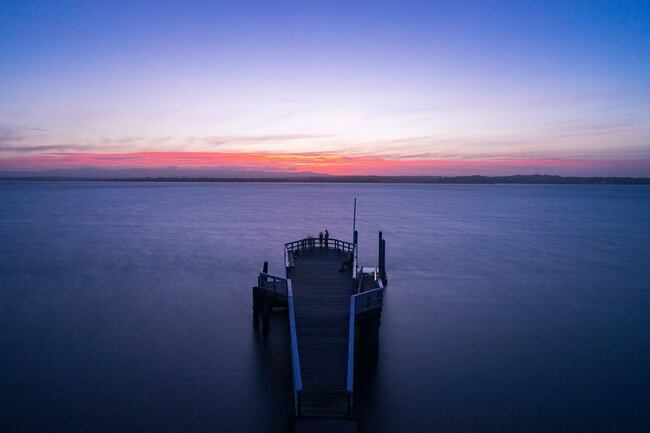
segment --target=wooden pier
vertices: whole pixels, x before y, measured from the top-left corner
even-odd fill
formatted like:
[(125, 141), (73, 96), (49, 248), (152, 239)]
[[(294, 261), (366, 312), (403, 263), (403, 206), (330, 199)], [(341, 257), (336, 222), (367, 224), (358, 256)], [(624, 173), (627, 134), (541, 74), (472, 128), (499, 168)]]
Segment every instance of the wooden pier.
[(377, 267), (363, 267), (358, 265), (358, 235), (355, 230), (353, 243), (335, 239), (307, 238), (287, 243), (284, 247), (285, 275), (281, 277), (269, 274), (266, 262), (253, 290), (253, 312), (254, 326), (258, 328), (261, 321), (263, 332), (267, 335), (271, 308), (285, 305), (288, 311), (294, 398), (293, 411), (296, 420), (307, 420), (311, 427), (317, 419), (330, 420), (351, 418), (353, 413), (354, 389), (355, 353), (363, 349), (376, 356), (384, 287), (386, 281), (385, 258), (385, 242), (379, 232), (379, 258)]

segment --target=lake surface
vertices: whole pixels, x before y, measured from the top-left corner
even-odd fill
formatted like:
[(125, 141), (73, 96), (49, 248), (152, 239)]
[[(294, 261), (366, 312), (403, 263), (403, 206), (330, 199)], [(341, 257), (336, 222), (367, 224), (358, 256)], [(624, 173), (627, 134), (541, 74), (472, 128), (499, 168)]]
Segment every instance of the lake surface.
[(650, 187), (635, 186), (296, 184), (37, 182), (0, 182), (0, 432), (284, 432), (290, 415), (291, 389), (286, 315), (274, 314), (268, 341), (253, 330), (251, 291), (263, 261), (269, 260), (271, 273), (283, 274), (282, 243), (329, 229), (332, 237), (351, 238), (353, 197), (357, 196), (361, 264), (377, 263), (376, 231), (383, 230), (387, 243), (388, 286), (382, 321), (378, 363), (365, 367), (355, 412), (371, 432), (631, 432), (650, 430)]

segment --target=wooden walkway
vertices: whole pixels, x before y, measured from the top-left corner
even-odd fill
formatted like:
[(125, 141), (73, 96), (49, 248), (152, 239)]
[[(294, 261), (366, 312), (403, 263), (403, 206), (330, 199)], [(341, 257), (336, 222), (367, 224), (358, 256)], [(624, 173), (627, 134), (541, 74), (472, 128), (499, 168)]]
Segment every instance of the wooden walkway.
[(353, 292), (351, 271), (339, 272), (342, 263), (350, 254), (330, 249), (315, 248), (294, 256), (294, 267), (291, 271), (298, 343), (302, 373), (303, 388), (301, 402), (301, 414), (306, 417), (345, 417), (348, 413), (348, 401), (346, 393), (350, 299)]
[[(264, 335), (268, 335), (270, 310), (275, 307), (285, 307), (288, 314), (293, 388), (293, 410), (296, 432), (338, 432), (356, 431), (353, 419), (355, 352), (362, 350), (376, 357), (385, 281), (385, 244), (379, 231), (379, 267), (370, 268), (357, 265), (358, 235), (355, 230), (352, 243), (330, 238), (326, 241), (309, 237), (284, 244), (285, 277), (268, 274), (268, 262), (265, 262), (253, 292), (253, 324), (256, 329), (262, 324)], [(347, 270), (339, 272), (345, 261)]]

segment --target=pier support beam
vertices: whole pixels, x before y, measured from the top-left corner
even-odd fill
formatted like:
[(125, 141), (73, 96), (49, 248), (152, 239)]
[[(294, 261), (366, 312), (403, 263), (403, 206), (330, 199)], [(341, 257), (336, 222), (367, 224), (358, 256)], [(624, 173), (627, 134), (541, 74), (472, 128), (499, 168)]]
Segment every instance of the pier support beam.
[(259, 325), (261, 310), (261, 302), (260, 297), (263, 295), (258, 287), (253, 287), (252, 291), (253, 303), (253, 323), (254, 329), (259, 329)]
[(253, 323), (254, 329), (259, 329), (260, 320), (262, 324), (262, 329), (265, 336), (268, 335), (270, 320), (270, 314), (272, 306), (271, 301), (263, 289), (257, 287), (253, 287)]
[(373, 312), (357, 317), (357, 333), (358, 337), (356, 343), (356, 350), (360, 356), (359, 359), (362, 362), (375, 362), (378, 357), (379, 336), (379, 332), (381, 312)]
[(270, 302), (267, 296), (263, 296), (262, 319), (262, 328), (264, 336), (268, 335), (270, 323), (270, 313), (271, 307)]
[(369, 329), (368, 342), (368, 351), (371, 359), (375, 359), (378, 357), (379, 335), (379, 315), (375, 313), (370, 319), (368, 325)]

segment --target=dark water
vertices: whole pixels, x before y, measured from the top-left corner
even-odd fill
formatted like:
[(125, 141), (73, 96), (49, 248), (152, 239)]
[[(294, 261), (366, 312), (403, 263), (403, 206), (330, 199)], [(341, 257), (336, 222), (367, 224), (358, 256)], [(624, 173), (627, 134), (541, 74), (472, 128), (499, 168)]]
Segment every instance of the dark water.
[(273, 318), (270, 339), (265, 342), (251, 326), (251, 288), (263, 260), (270, 260), (272, 272), (282, 273), (282, 243), (328, 228), (333, 237), (350, 238), (352, 197), (358, 196), (362, 263), (376, 262), (376, 231), (385, 230), (389, 283), (380, 335), (379, 362), (364, 369), (364, 387), (357, 403), (357, 414), (372, 432), (650, 432), (650, 188), (615, 186), (515, 186), (75, 183), (0, 183), (0, 432), (282, 432), (287, 426), (291, 396), (286, 318), (279, 313)]

